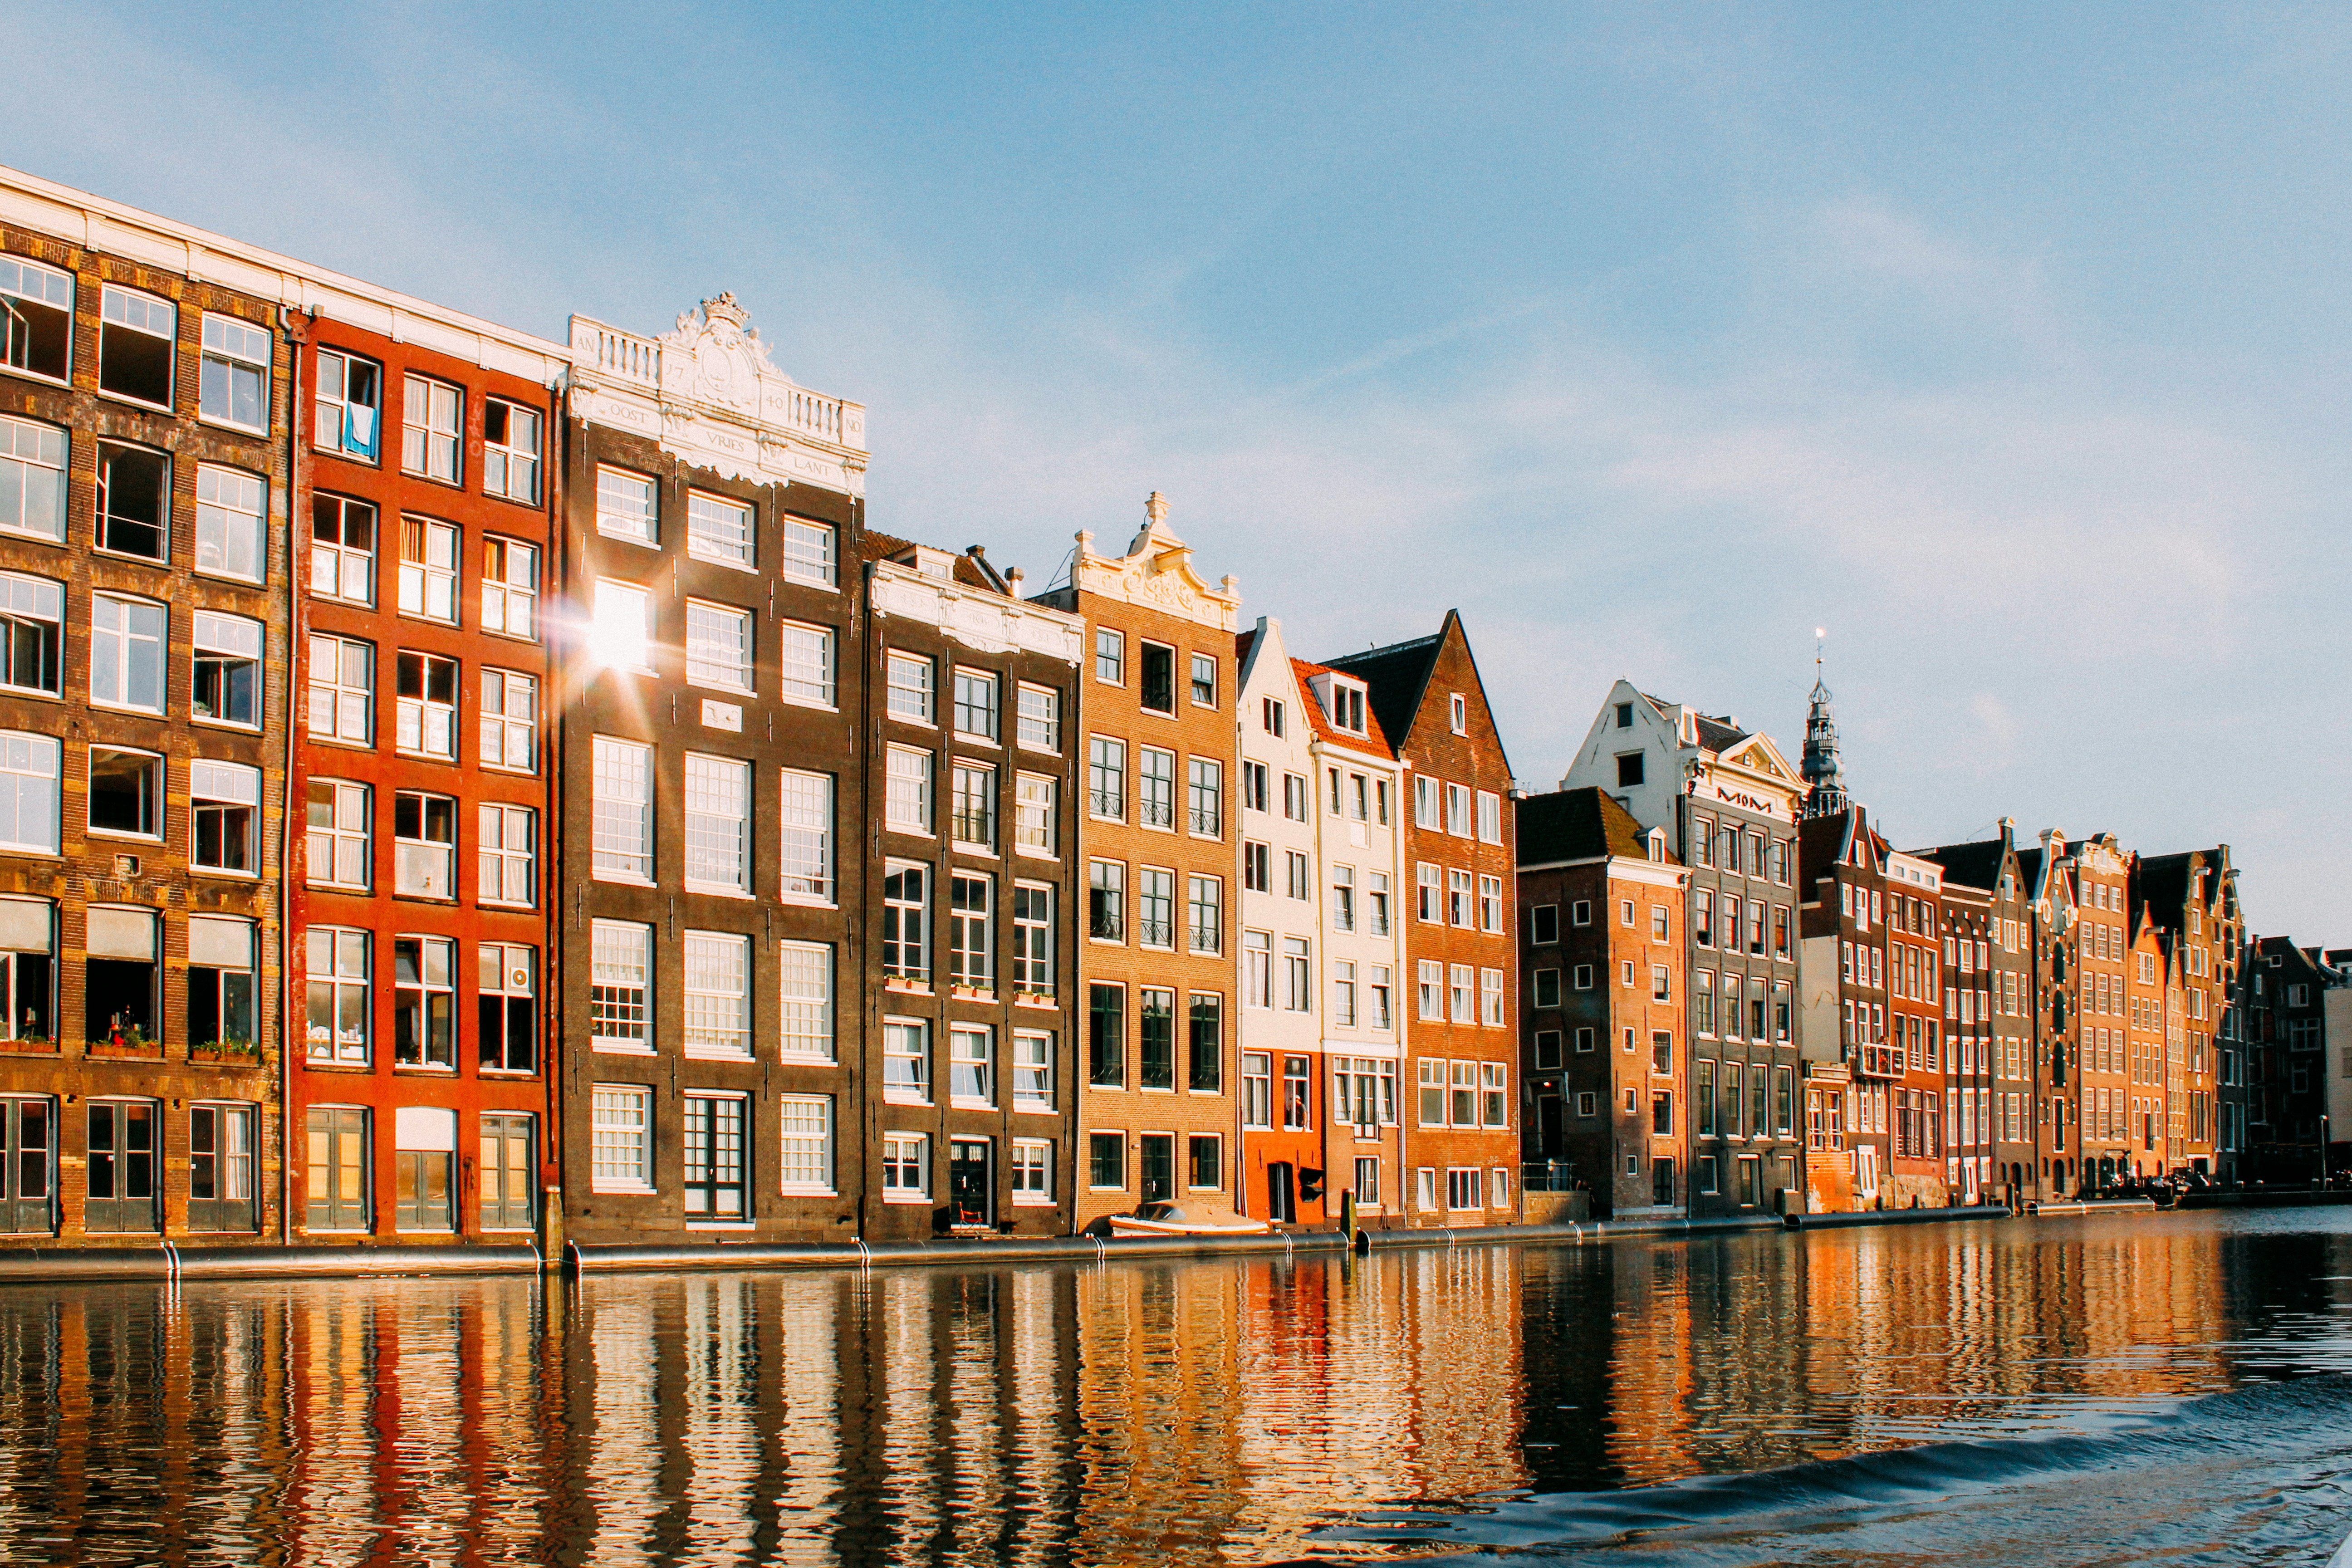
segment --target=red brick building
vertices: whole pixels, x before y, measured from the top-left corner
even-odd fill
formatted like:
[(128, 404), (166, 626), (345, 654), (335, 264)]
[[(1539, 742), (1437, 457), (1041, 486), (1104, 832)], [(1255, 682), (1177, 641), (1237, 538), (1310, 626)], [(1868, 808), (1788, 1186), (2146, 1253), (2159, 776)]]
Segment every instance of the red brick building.
[(428, 306), (331, 300), (299, 321), (297, 493), (306, 542), (296, 569), (297, 724), (290, 791), (306, 812), (289, 874), (288, 1027), (298, 1055), (287, 1109), (296, 1147), (290, 1186), (295, 1234), (309, 1242), (529, 1243), (539, 1229), (556, 1175), (545, 1004), (555, 869), (545, 838), (551, 793), (545, 604), (556, 471), (549, 458), (564, 349)]
[(1515, 1168), (1519, 1163), (1517, 1007), (1516, 857), (1509, 767), (1458, 612), (1451, 611), (1434, 636), (1328, 660), (1328, 668), (1364, 679), (1380, 725), (1410, 769), (1406, 852), (1414, 879), (1403, 953), (1413, 999), (1405, 1026), (1411, 1111), (1404, 1116), (1403, 1159), (1412, 1175), (1406, 1211), (1411, 1226), (1507, 1224), (1520, 1212)]

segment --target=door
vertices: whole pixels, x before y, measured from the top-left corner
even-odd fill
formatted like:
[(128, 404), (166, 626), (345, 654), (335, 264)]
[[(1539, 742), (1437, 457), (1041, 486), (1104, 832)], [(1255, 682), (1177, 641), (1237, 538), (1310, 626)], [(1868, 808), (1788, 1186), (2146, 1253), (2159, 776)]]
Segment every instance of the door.
[(1174, 1135), (1146, 1133), (1140, 1139), (1141, 1202), (1147, 1203), (1170, 1201), (1174, 1195)]
[(255, 1109), (246, 1105), (196, 1105), (190, 1109), (190, 1151), (188, 1226), (191, 1231), (250, 1232), (255, 1228)]
[(951, 1140), (949, 1194), (953, 1224), (983, 1226), (992, 1223), (992, 1142), (985, 1139), (958, 1138)]
[(1653, 1203), (1659, 1206), (1671, 1206), (1675, 1201), (1675, 1161), (1671, 1158), (1658, 1158), (1653, 1160)]
[(1296, 1202), (1294, 1167), (1287, 1162), (1272, 1164), (1268, 1168), (1269, 1218), (1277, 1223), (1296, 1223)]
[(91, 1101), (88, 1107), (89, 1146), (88, 1196), (84, 1225), (89, 1232), (154, 1232), (157, 1228), (154, 1196), (156, 1188), (157, 1115), (153, 1101)]
[(54, 1103), (47, 1098), (0, 1099), (0, 1234), (51, 1234), (55, 1228), (51, 1205), (55, 1116)]
[(480, 1119), (480, 1154), (478, 1171), (481, 1198), (481, 1228), (486, 1231), (531, 1230), (535, 1220), (534, 1191), (533, 1118), (527, 1114), (484, 1114)]
[(365, 1231), (369, 1226), (367, 1184), (367, 1113), (362, 1108), (313, 1107), (307, 1113), (307, 1228), (316, 1231)]
[(748, 1218), (745, 1171), (745, 1100), (741, 1096), (688, 1095), (683, 1102), (683, 1133), (684, 1209), (689, 1221), (735, 1223)]

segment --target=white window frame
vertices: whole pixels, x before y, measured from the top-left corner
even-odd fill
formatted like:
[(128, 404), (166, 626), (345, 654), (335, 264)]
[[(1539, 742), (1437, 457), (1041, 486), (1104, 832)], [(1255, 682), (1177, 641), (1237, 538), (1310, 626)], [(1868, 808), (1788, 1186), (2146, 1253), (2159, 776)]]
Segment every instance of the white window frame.
[(926, 749), (892, 744), (886, 747), (885, 790), (885, 826), (889, 831), (929, 837), (934, 833), (934, 778), (935, 753)]
[(746, 572), (755, 571), (758, 520), (755, 506), (740, 498), (706, 490), (689, 489), (687, 500), (687, 554), (695, 559)]
[(838, 585), (838, 531), (831, 524), (787, 514), (782, 518), (783, 556), (782, 575), (788, 581), (831, 589)]
[(926, 655), (893, 648), (886, 651), (885, 668), (887, 716), (898, 721), (936, 728), (937, 688), (937, 659)]
[(404, 420), (401, 470), (436, 482), (463, 486), (464, 389), (448, 383), (411, 372), (404, 376)]
[(1016, 687), (1016, 741), (1021, 747), (1059, 755), (1062, 728), (1060, 692), (1054, 689), (1024, 682)]
[[(315, 632), (309, 638), (305, 725), (312, 741), (372, 749), (373, 743), (373, 679), (376, 649), (372, 643)], [(352, 684), (348, 666), (354, 654), (362, 667), (362, 685)], [(331, 652), (334, 666), (329, 680), (320, 680), (320, 656)], [(357, 737), (346, 732), (343, 721), (355, 716), (362, 732)], [(322, 697), (329, 710), (329, 722), (322, 727), (319, 721)]]
[[(1054, 1205), (1054, 1168), (1051, 1141), (1036, 1139), (1013, 1139), (1010, 1143), (1009, 1166), (1013, 1185), (1012, 1202), (1015, 1207), (1050, 1207)], [(1033, 1175), (1037, 1179), (1034, 1185), (1027, 1178)]]
[[(656, 1053), (654, 1016), (653, 927), (641, 922), (599, 919), (591, 921), (591, 961), (589, 1021), (591, 1047), (594, 1052), (649, 1056)], [(636, 1013), (635, 1036), (596, 1033), (598, 990), (635, 991), (636, 1000), (619, 1004)]]
[[(477, 902), (486, 905), (529, 909), (536, 906), (536, 810), (530, 806), (485, 801), (478, 805)], [(519, 897), (512, 894), (518, 884), (521, 889)]]
[[(928, 1205), (930, 1201), (929, 1137), (920, 1132), (884, 1131), (882, 1195), (884, 1204)], [(902, 1173), (911, 1166), (919, 1179), (911, 1184), (904, 1181)]]
[[(71, 441), (68, 431), (46, 423), (0, 416), (0, 533), (63, 544), (65, 539), (68, 493), (67, 479)], [(54, 519), (51, 528), (28, 525), (26, 520), (38, 510)]]
[(194, 568), (198, 574), (251, 583), (262, 582), (267, 563), (268, 481), (260, 476), (219, 465), (197, 464)]
[[(600, 464), (597, 468), (596, 522), (599, 534), (649, 547), (658, 547), (659, 483), (653, 478), (627, 468)], [(638, 512), (634, 485), (644, 485), (642, 515)], [(608, 490), (607, 479), (614, 481)], [(616, 507), (607, 502), (624, 503)]]
[[(165, 711), (168, 685), (167, 656), (171, 618), (167, 605), (135, 596), (105, 593), (93, 593), (89, 659), (90, 678), (89, 699), (91, 705), (125, 711), (161, 714)], [(156, 699), (152, 705), (133, 702), (124, 696), (142, 647), (152, 645)], [(130, 611), (152, 611), (157, 621), (152, 634), (133, 628), (128, 616)], [(114, 606), (118, 624), (112, 627), (100, 626), (100, 606)], [(101, 656), (100, 637), (109, 638), (110, 657)], [(104, 665), (111, 665), (110, 684), (102, 689), (100, 680), (108, 676)]]
[(778, 655), (782, 700), (799, 706), (833, 710), (836, 707), (835, 640), (832, 627), (783, 620), (778, 626)]
[(1055, 1037), (1048, 1032), (1016, 1028), (1011, 1032), (1013, 1110), (1017, 1113), (1055, 1114)]
[(751, 937), (742, 933), (688, 929), (681, 938), (682, 1055), (688, 1059), (748, 1061), (754, 1058), (751, 1002), (752, 963)]
[(782, 770), (779, 805), (780, 900), (788, 902), (832, 907), (836, 895), (835, 859), (835, 779), (829, 774), (787, 768)]
[[(479, 766), (488, 769), (530, 775), (537, 773), (538, 679), (532, 675), (493, 668), (481, 668), (482, 694), (480, 700)], [(529, 710), (526, 714), (513, 713), (519, 692)], [(512, 761), (519, 749), (523, 761)]]
[[(780, 1097), (780, 1193), (784, 1195), (836, 1196), (835, 1135), (835, 1099), (831, 1095), (786, 1093)], [(804, 1168), (812, 1163), (822, 1174), (822, 1180), (794, 1180), (795, 1165)]]
[(525, 642), (537, 642), (540, 572), (540, 548), (534, 544), (498, 534), (484, 537), (480, 588), (480, 631)]
[(618, 737), (598, 735), (592, 738), (592, 879), (653, 887), (656, 847), (653, 808), (655, 752), (652, 743)]
[(745, 760), (688, 752), (681, 762), (683, 879), (689, 890), (743, 898), (751, 897), (752, 764)]
[(590, 640), (591, 662), (604, 668), (642, 675), (656, 674), (652, 659), (654, 642), (651, 591), (643, 585), (610, 578), (599, 578), (594, 583)]
[(780, 942), (780, 1056), (786, 1060), (829, 1063), (837, 1060), (834, 1012), (835, 957), (832, 944), (786, 940)]
[(645, 1194), (656, 1191), (652, 1173), (653, 1128), (653, 1089), (647, 1086), (595, 1083), (591, 1094), (592, 1193)]

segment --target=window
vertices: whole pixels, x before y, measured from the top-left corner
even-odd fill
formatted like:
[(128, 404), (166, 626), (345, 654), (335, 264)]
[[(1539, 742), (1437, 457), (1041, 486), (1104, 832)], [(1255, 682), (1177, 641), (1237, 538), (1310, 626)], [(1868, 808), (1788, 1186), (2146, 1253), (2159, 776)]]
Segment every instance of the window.
[(306, 1055), (313, 1062), (363, 1066), (368, 1061), (371, 1016), (368, 931), (327, 927), (311, 927), (306, 932), (307, 1008)]
[(886, 751), (886, 824), (891, 830), (928, 835), (931, 832), (932, 752), (891, 745)]
[(740, 1094), (689, 1093), (683, 1099), (681, 1135), (683, 1210), (689, 1225), (698, 1219), (720, 1223), (739, 1222), (747, 1216), (744, 1151), (748, 1099)]
[(657, 506), (655, 481), (643, 475), (601, 465), (597, 471), (596, 521), (600, 533), (647, 544), (657, 542)]
[(255, 925), (247, 921), (194, 915), (188, 921), (187, 1039), (193, 1048), (247, 1054), (257, 1038)]
[(1561, 1030), (1539, 1030), (1534, 1034), (1534, 1066), (1538, 1070), (1558, 1069), (1563, 1066)]
[(1125, 1171), (1125, 1137), (1119, 1132), (1091, 1132), (1089, 1136), (1089, 1185), (1097, 1190), (1123, 1190), (1126, 1184)]
[(539, 552), (536, 546), (491, 536), (484, 541), (481, 623), (483, 631), (535, 641)]
[(835, 890), (832, 848), (833, 783), (831, 776), (786, 769), (782, 773), (781, 804), (782, 897), (832, 903)]
[(1125, 640), (1123, 633), (1108, 628), (1097, 628), (1095, 637), (1095, 666), (1097, 681), (1123, 685), (1125, 680)]
[[(402, 615), (451, 624), (456, 624), (458, 530), (452, 524), (405, 515), (401, 519), (400, 554), (397, 576), (397, 606)], [(600, 630), (604, 620), (601, 590), (598, 608)]]
[(1475, 973), (1473, 965), (1451, 964), (1448, 970), (1450, 1014), (1452, 1023), (1470, 1026), (1477, 1021), (1474, 1009), (1474, 993)]
[(929, 1047), (928, 1024), (919, 1020), (886, 1020), (884, 1026), (884, 1086), (886, 1100), (906, 1103), (928, 1103), (929, 1098)]
[(1288, 898), (1304, 901), (1312, 899), (1311, 878), (1311, 860), (1306, 853), (1286, 850), (1286, 890)]
[(1263, 843), (1245, 841), (1243, 847), (1243, 878), (1245, 891), (1271, 892), (1270, 847)]
[(394, 795), (394, 892), (399, 895), (441, 899), (455, 898), (454, 878), (456, 802), (452, 797), (403, 790)]
[(1309, 821), (1308, 782), (1304, 776), (1291, 773), (1284, 773), (1285, 801), (1284, 816), (1288, 819), (1302, 822)]
[(598, 735), (592, 742), (593, 831), (592, 874), (600, 879), (652, 882), (652, 747), (642, 743)]
[(1022, 852), (1051, 857), (1057, 853), (1057, 826), (1056, 818), (1057, 782), (1051, 777), (1024, 773), (1016, 776), (1014, 799), (1015, 814), (1015, 847)]
[(1333, 962), (1332, 995), (1330, 1014), (1333, 1024), (1339, 1026), (1354, 1027), (1358, 1021), (1358, 987), (1356, 964), (1353, 961), (1341, 960)]
[(192, 759), (190, 764), (191, 864), (198, 868), (248, 874), (259, 869), (255, 834), (259, 805), (260, 777), (258, 770), (242, 765)]
[(831, 629), (790, 622), (780, 623), (778, 633), (782, 699), (786, 701), (829, 708), (835, 704), (834, 638)]
[(990, 877), (959, 872), (950, 875), (950, 978), (954, 984), (983, 990), (993, 988), (992, 944), (993, 882)]
[(654, 1047), (650, 1026), (650, 978), (652, 927), (638, 923), (600, 920), (592, 922), (590, 1015), (592, 1049), (650, 1053)]
[(1508, 1125), (1507, 1065), (1499, 1063), (1479, 1063), (1480, 1125), (1489, 1129), (1507, 1129)]
[(1188, 823), (1191, 833), (1213, 837), (1222, 837), (1223, 768), (1221, 763), (1213, 760), (1194, 757), (1188, 762)]
[(1124, 912), (1125, 865), (1119, 862), (1096, 861), (1090, 863), (1088, 935), (1093, 940), (1121, 942), (1125, 941)]
[(926, 724), (934, 723), (935, 665), (931, 658), (891, 650), (886, 657), (887, 709), (892, 718)]
[(74, 282), (71, 275), (16, 256), (0, 256), (0, 366), (56, 381), (68, 380), (73, 331)]
[(1478, 837), (1482, 842), (1497, 845), (1502, 843), (1502, 815), (1500, 795), (1493, 792), (1480, 791), (1477, 795), (1477, 825)]
[(362, 784), (313, 778), (308, 782), (306, 861), (309, 884), (364, 890), (370, 884), (370, 851), (369, 788)]
[(954, 727), (957, 734), (993, 742), (999, 740), (999, 679), (994, 674), (959, 668), (954, 670)]
[(94, 594), (91, 638), (91, 700), (96, 703), (159, 713), (163, 710), (163, 648), (165, 613), (162, 605), (144, 601)]
[(684, 1054), (689, 1058), (747, 1059), (752, 1055), (749, 995), (750, 938), (745, 935), (688, 930), (683, 935)]
[(1304, 1013), (1312, 1011), (1311, 948), (1309, 941), (1304, 938), (1286, 937), (1283, 940), (1284, 978), (1284, 1008), (1288, 1011)]
[(171, 468), (169, 458), (158, 452), (101, 441), (97, 447), (98, 477), (96, 541), (98, 549), (158, 562), (168, 560)]
[(1174, 681), (1174, 650), (1165, 646), (1146, 641), (1140, 645), (1139, 704), (1145, 710), (1172, 716), (1176, 707)]
[(592, 1089), (592, 1192), (653, 1192), (651, 1160), (651, 1089), (643, 1087), (598, 1084)]
[[(189, 1175), (187, 1222), (189, 1230), (204, 1232), (250, 1231), (254, 1229), (256, 1112), (252, 1106), (198, 1104), (189, 1110)], [(26, 1183), (16, 1183), (20, 1196)], [(37, 1157), (46, 1161), (46, 1149)]]
[(1481, 1173), (1476, 1168), (1450, 1168), (1447, 1172), (1447, 1206), (1451, 1211), (1477, 1210), (1484, 1206), (1480, 1197)]
[(1469, 929), (1473, 922), (1472, 890), (1472, 875), (1466, 870), (1448, 869), (1446, 877), (1447, 923), (1459, 928)]
[(195, 542), (195, 570), (253, 582), (261, 581), (266, 555), (263, 541), (266, 488), (262, 479), (234, 469), (199, 463), (197, 470), (197, 497)]
[[(1671, 971), (1669, 966), (1661, 964), (1651, 966), (1652, 988), (1652, 1001), (1663, 1004), (1671, 1001)], [(1760, 1028), (1757, 1033), (1760, 1037)]]
[(58, 693), (63, 591), (59, 584), (44, 579), (0, 574), (0, 686), (24, 690)]
[(1467, 1128), (1478, 1125), (1479, 1063), (1457, 1061), (1450, 1064), (1450, 1089), (1449, 1113), (1452, 1126)]
[(783, 576), (792, 581), (829, 587), (835, 585), (836, 579), (835, 529), (830, 525), (789, 516), (783, 520)]
[(883, 1194), (885, 1202), (921, 1203), (929, 1200), (928, 1138), (922, 1134), (885, 1132), (883, 1142)]
[(400, 936), (394, 940), (394, 1055), (395, 1065), (455, 1068), (454, 943), (443, 939)]
[(1250, 1129), (1270, 1129), (1272, 1125), (1272, 1086), (1270, 1057), (1264, 1053), (1244, 1052), (1241, 1059), (1243, 1092), (1242, 1097), (1242, 1117), (1244, 1127)]
[(367, 1230), (369, 1224), (368, 1173), (373, 1159), (369, 1148), (368, 1111), (352, 1107), (311, 1107), (306, 1114), (307, 1158), (307, 1229), (313, 1232)]
[(1364, 689), (1359, 687), (1334, 681), (1329, 685), (1330, 710), (1334, 726), (1349, 733), (1362, 734), (1365, 731), (1364, 706)]
[(1138, 891), (1139, 942), (1146, 947), (1172, 948), (1175, 942), (1174, 913), (1174, 872), (1165, 868), (1146, 867), (1140, 869)]
[(1505, 1022), (1505, 988), (1504, 971), (1498, 968), (1483, 968), (1480, 972), (1481, 997), (1481, 1021), (1486, 1026), (1501, 1027)]
[(160, 958), (159, 917), (154, 910), (90, 907), (86, 916), (86, 1039), (152, 1043), (157, 1037), (157, 982)]
[(1218, 664), (1214, 655), (1195, 652), (1191, 658), (1191, 694), (1193, 704), (1214, 709), (1217, 704)]
[(456, 661), (403, 649), (396, 656), (395, 746), (402, 752), (455, 761), (456, 755), (457, 668)]
[(916, 982), (927, 982), (929, 975), (928, 940), (929, 874), (927, 867), (901, 862), (886, 863), (883, 943), (884, 975)]
[(532, 505), (539, 501), (542, 416), (538, 411), (496, 398), (485, 399), (484, 418), (485, 441), (483, 493)]
[(194, 718), (244, 726), (258, 726), (263, 633), (260, 623), (241, 617), (198, 610), (193, 616), (192, 710)]
[(1174, 993), (1147, 986), (1139, 993), (1139, 1087), (1148, 1089), (1173, 1089), (1175, 1083), (1174, 1038)]
[(1015, 1206), (1047, 1205), (1052, 1203), (1052, 1143), (1044, 1141), (1016, 1140), (1010, 1144), (1010, 1183)]
[(483, 803), (478, 813), (478, 900), (482, 903), (530, 908), (536, 903), (535, 851), (535, 811), (531, 807)]
[(1423, 923), (1443, 923), (1443, 869), (1434, 864), (1423, 862), (1417, 864), (1416, 874), (1418, 920)]
[(341, 351), (320, 348), (317, 353), (312, 442), (320, 449), (373, 463), (379, 458), (382, 374), (379, 364)]
[(995, 769), (957, 761), (951, 771), (951, 837), (957, 844), (983, 850), (992, 850), (995, 846)]
[(748, 762), (688, 753), (684, 760), (684, 873), (688, 885), (708, 890), (750, 893), (751, 765)]
[(100, 338), (99, 387), (103, 393), (169, 409), (173, 402), (176, 307), (168, 300), (108, 285), (102, 287), (102, 316)]
[(1088, 1083), (1099, 1087), (1120, 1088), (1125, 1084), (1124, 988), (1118, 985), (1096, 984), (1089, 987), (1088, 1010)]
[(1264, 812), (1268, 810), (1268, 770), (1265, 763), (1244, 761), (1240, 765), (1241, 803), (1244, 809)]
[(1390, 895), (1390, 878), (1388, 872), (1373, 871), (1368, 874), (1368, 902), (1370, 918), (1369, 931), (1373, 936), (1385, 937), (1391, 933)]
[(956, 1026), (950, 1029), (950, 1095), (951, 1103), (982, 1110), (994, 1105), (993, 1031), (983, 1026)]
[[(1283, 1063), (1283, 1125), (1286, 1131), (1303, 1131), (1310, 1127), (1310, 1106), (1311, 1062), (1306, 1056), (1286, 1055)], [(1391, 1113), (1383, 1120), (1392, 1122), (1394, 1119)], [(1392, 1112), (1392, 1093), (1390, 1104)]]
[(527, 1113), (482, 1113), (478, 1118), (479, 1228), (487, 1232), (531, 1230), (537, 1207), (533, 1200), (539, 1174), (535, 1155), (534, 1118)]
[(450, 484), (461, 482), (462, 390), (455, 386), (412, 374), (404, 378), (402, 467), (406, 471)]
[(1050, 1112), (1054, 1108), (1053, 1036), (1033, 1031), (1014, 1031), (1012, 1039), (1013, 1093), (1015, 1110)]
[(1176, 824), (1174, 753), (1145, 747), (1140, 753), (1138, 779), (1139, 822), (1148, 827), (1172, 829)]
[(106, 747), (90, 747), (88, 794), (89, 826), (92, 832), (160, 837), (163, 831), (163, 758), (152, 753)]
[(787, 1194), (832, 1195), (834, 1192), (833, 1121), (834, 1101), (829, 1095), (785, 1095), (781, 1098), (781, 1191)]
[(365, 605), (374, 601), (374, 555), (377, 515), (375, 508), (364, 502), (320, 493), (313, 500), (313, 537), (310, 556), (310, 591), (314, 595)]
[(536, 678), (510, 671), (487, 669), (482, 672), (480, 763), (483, 767), (530, 773), (536, 770)]
[(1473, 795), (1468, 786), (1448, 784), (1444, 786), (1446, 820), (1445, 830), (1452, 837), (1473, 837)]
[(494, 1072), (530, 1072), (535, 1070), (537, 1058), (536, 950), (528, 946), (484, 942), (478, 946), (478, 1055), (480, 1070)]
[(268, 329), (252, 327), (233, 318), (208, 313), (203, 318), (200, 378), (200, 414), (205, 418), (256, 431), (267, 430), (273, 340)]
[(1422, 1020), (1442, 1022), (1444, 1016), (1444, 966), (1439, 961), (1422, 960), (1418, 963), (1418, 997), (1417, 1015)]
[(1593, 990), (1595, 976), (1594, 965), (1581, 964), (1572, 967), (1572, 988), (1580, 992)]
[(1479, 930), (1490, 932), (1500, 932), (1503, 929), (1503, 909), (1502, 881), (1499, 877), (1481, 876), (1478, 879)]
[(373, 744), (373, 647), (365, 643), (315, 634), (310, 639), (308, 721), (312, 738), (362, 745)]
[(1456, 734), (1466, 734), (1468, 731), (1468, 716), (1466, 700), (1461, 693), (1450, 694), (1449, 711), (1451, 731)]
[(1190, 951), (1197, 954), (1217, 955), (1223, 952), (1223, 879), (1192, 875), (1188, 879), (1188, 928)]
[[(13, 418), (0, 417), (0, 531), (61, 542), (65, 538), (67, 437), (60, 429)], [(13, 342), (16, 324), (12, 318), (7, 323)], [(6, 264), (0, 261), (0, 279), (5, 279)]]
[(1122, 742), (1095, 736), (1089, 742), (1089, 808), (1092, 816), (1111, 820), (1125, 819), (1124, 773), (1125, 746)]
[(1192, 1134), (1188, 1137), (1188, 1185), (1194, 1190), (1214, 1190), (1222, 1186), (1222, 1138), (1216, 1134)]
[(1372, 965), (1370, 971), (1370, 1027), (1385, 1032), (1392, 1026), (1393, 1017), (1391, 1008), (1391, 972), (1386, 965)]

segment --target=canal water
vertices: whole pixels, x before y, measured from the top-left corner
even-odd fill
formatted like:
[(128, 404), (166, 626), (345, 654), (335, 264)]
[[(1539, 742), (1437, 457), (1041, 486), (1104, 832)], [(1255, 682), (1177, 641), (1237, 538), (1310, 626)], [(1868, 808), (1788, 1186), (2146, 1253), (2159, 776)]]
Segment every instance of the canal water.
[(2352, 1210), (2103, 1216), (1307, 1258), (829, 1273), (34, 1288), (0, 1289), (0, 1561), (99, 1563), (1262, 1563), (1475, 1553), (1481, 1562), (1734, 1564), (2324, 1563), (2352, 1523)]

